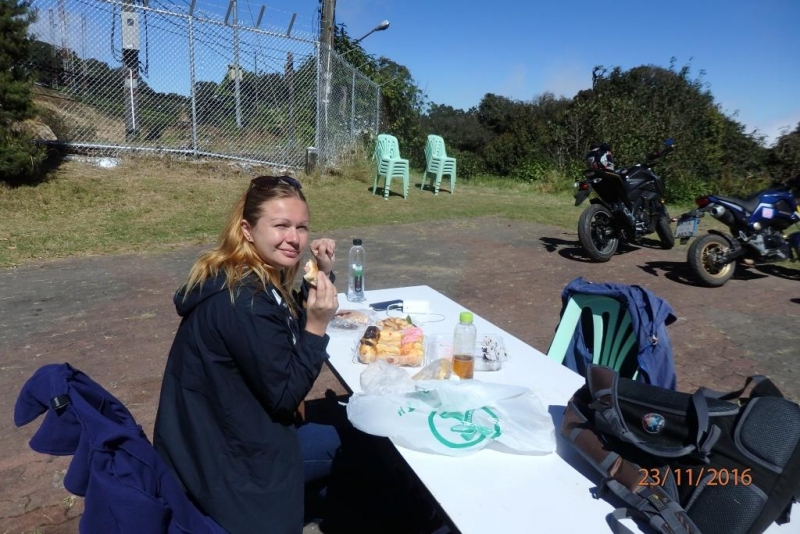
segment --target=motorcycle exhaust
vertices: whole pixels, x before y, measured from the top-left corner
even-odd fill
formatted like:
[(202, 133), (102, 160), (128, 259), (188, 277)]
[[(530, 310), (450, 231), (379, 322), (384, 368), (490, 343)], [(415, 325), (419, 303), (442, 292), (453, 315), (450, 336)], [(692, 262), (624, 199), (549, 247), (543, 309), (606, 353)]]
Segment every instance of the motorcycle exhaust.
[(724, 207), (719, 205), (716, 205), (711, 208), (710, 212), (713, 217), (718, 218), (722, 216), (725, 212), (726, 211)]

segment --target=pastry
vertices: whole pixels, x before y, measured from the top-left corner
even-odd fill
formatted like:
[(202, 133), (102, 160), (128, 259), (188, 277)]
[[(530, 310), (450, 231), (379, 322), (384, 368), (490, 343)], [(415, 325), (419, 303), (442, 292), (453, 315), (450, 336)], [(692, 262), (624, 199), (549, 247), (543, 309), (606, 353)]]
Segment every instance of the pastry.
[(376, 326), (368, 326), (363, 335), (361, 340), (378, 340), (380, 337), (380, 329)]
[(368, 326), (359, 342), (358, 353), (358, 359), (363, 363), (370, 363), (378, 359), (384, 360), (389, 363), (408, 366), (420, 366), (424, 358), (423, 335), (422, 330), (412, 325), (407, 321), (403, 319), (390, 318), (379, 322), (377, 326)]
[(304, 278), (312, 287), (316, 287), (317, 281), (318, 272), (318, 267), (316, 262), (312, 257), (304, 266), (304, 272), (305, 270)]
[(400, 344), (388, 344), (381, 342), (379, 342), (376, 347), (379, 356), (387, 355), (389, 354), (400, 355)]
[(411, 326), (402, 331), (401, 340), (401, 354), (406, 355), (411, 355), (422, 354), (423, 350), (422, 344), (423, 336), (423, 332), (420, 328)]
[(408, 327), (413, 325), (403, 318), (392, 317), (377, 322), (376, 325), (383, 331), (401, 331)]
[(335, 319), (342, 323), (358, 325), (367, 325), (370, 321), (370, 317), (363, 313), (355, 310), (341, 310), (334, 315), (334, 319)]
[(377, 350), (376, 346), (370, 343), (362, 343), (359, 347), (359, 360), (363, 363), (371, 363), (375, 361), (377, 357)]
[(395, 344), (399, 346), (401, 343), (402, 335), (402, 331), (389, 330), (385, 330), (380, 332), (380, 342), (386, 344)]

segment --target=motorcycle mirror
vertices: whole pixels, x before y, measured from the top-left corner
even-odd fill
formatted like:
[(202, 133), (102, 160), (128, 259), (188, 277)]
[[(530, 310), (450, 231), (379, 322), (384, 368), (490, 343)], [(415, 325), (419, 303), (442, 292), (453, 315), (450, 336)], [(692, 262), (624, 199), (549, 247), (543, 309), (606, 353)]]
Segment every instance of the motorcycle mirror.
[(668, 147), (672, 147), (674, 144), (674, 139), (670, 138), (669, 138), (664, 141), (664, 145)]

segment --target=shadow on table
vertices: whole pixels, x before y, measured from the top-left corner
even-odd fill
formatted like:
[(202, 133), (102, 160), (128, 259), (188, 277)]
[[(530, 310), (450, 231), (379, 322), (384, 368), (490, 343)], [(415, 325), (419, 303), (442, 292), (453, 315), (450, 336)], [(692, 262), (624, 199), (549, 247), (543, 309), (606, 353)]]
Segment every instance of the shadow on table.
[[(627, 503), (609, 491), (601, 495), (597, 485), (601, 480), (601, 474), (583, 458), (569, 441), (561, 436), (560, 429), (566, 407), (562, 405), (550, 405), (548, 409), (556, 431), (557, 447), (556, 453), (567, 463), (590, 481), (596, 485), (589, 490), (593, 498), (602, 498), (616, 508), (625, 508)], [(625, 530), (620, 530), (616, 520), (611, 513), (605, 517), (611, 532), (625, 532)], [(637, 518), (629, 520), (635, 522), (642, 531), (647, 531), (646, 524)]]
[(550, 405), (548, 409), (554, 425), (556, 434), (557, 446), (556, 453), (560, 456), (571, 466), (589, 480), (596, 483), (600, 480), (599, 473), (585, 460), (580, 455), (569, 441), (561, 437), (560, 429), (566, 407), (562, 405)]
[(331, 390), (327, 390), (325, 398), (306, 403), (306, 421), (324, 424), (330, 424), (336, 427), (342, 444), (333, 461), (331, 474), (322, 491), (325, 500), (314, 504), (318, 510), (309, 510), (324, 534), (376, 533), (442, 534), (458, 532), (450, 523), (426, 488), (416, 476), (389, 439), (366, 434), (353, 427), (348, 421), (345, 407), (339, 404), (347, 399), (347, 395), (338, 396)]

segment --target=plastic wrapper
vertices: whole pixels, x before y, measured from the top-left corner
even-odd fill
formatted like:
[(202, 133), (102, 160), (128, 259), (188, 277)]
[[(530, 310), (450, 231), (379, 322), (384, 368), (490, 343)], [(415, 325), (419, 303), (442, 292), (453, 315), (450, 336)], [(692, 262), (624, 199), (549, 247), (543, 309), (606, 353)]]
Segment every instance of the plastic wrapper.
[(448, 380), (453, 379), (457, 380), (458, 376), (453, 373), (452, 361), (445, 359), (437, 359), (427, 364), (418, 372), (412, 377), (415, 380)]
[[(474, 371), (495, 371), (501, 369), (503, 362), (507, 361), (508, 355), (504, 345), (503, 337), (497, 334), (483, 333), (479, 332), (476, 338), (476, 346)], [(427, 361), (433, 361), (437, 359), (444, 359), (451, 360), (453, 352), (453, 334), (433, 334), (426, 337), (426, 355)]]
[(412, 379), (404, 369), (383, 360), (377, 360), (367, 366), (361, 374), (360, 379), (361, 389), (365, 394), (376, 395), (403, 393), (414, 390), (414, 383)]
[(502, 337), (495, 334), (479, 334), (477, 337), (477, 346), (474, 367), (475, 371), (495, 371), (502, 369), (502, 363), (507, 360), (507, 355)]
[(375, 319), (374, 314), (371, 310), (365, 309), (347, 309), (343, 310), (339, 310), (330, 321), (329, 327), (334, 329), (351, 331), (356, 330), (365, 330), (367, 326), (374, 324)]

